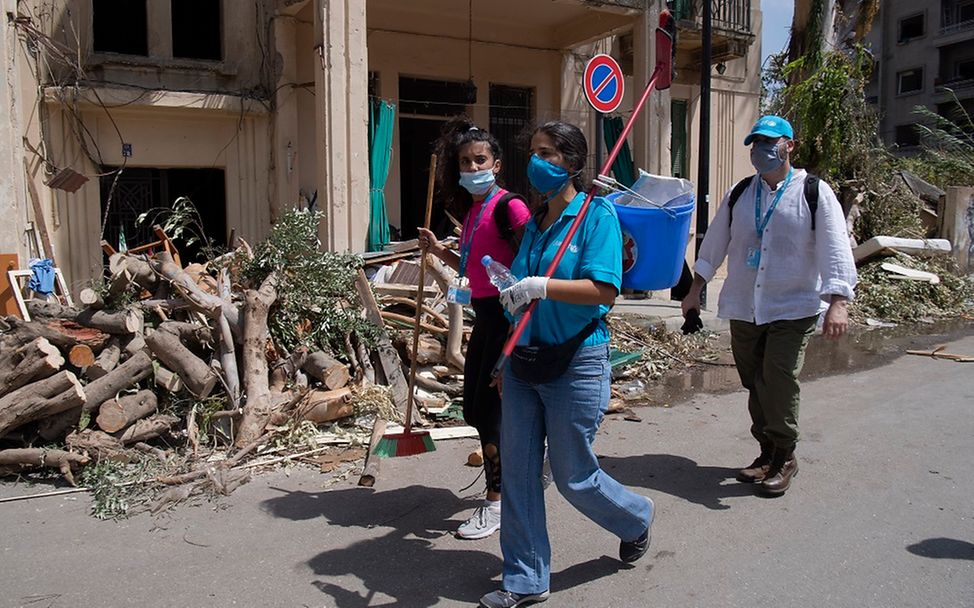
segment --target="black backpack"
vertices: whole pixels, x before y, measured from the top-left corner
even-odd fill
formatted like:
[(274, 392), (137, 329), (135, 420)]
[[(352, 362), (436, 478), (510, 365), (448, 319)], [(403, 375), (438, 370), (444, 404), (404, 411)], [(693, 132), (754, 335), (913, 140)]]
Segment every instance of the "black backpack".
[(521, 239), (511, 224), (509, 212), (509, 202), (514, 199), (526, 200), (524, 196), (516, 193), (508, 192), (501, 197), (495, 205), (493, 213), (494, 221), (500, 235), (504, 239), (515, 254), (519, 251)]
[[(819, 178), (812, 174), (807, 174), (804, 185), (804, 197), (811, 214), (811, 228), (814, 232), (816, 225), (816, 214), (818, 206), (819, 188)], [(729, 225), (732, 225), (733, 217), (733, 208), (737, 201), (753, 180), (753, 175), (743, 179), (734, 186), (728, 199)]]

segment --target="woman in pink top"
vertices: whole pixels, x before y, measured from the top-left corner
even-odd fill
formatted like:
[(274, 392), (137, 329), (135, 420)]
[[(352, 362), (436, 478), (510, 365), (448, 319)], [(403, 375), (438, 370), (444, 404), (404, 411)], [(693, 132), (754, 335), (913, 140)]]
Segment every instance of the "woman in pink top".
[(463, 220), (459, 254), (439, 243), (431, 231), (419, 227), (419, 243), (422, 250), (437, 256), (458, 273), (458, 280), (451, 290), (451, 300), (457, 303), (472, 305), (476, 318), (465, 356), (463, 410), (465, 422), (478, 430), (482, 444), (487, 491), (485, 503), (457, 530), (457, 537), (468, 539), (486, 538), (500, 528), (501, 473), (500, 450), (501, 402), (498, 388), (491, 385), (491, 371), (500, 355), (510, 325), (499, 302), (499, 292), (490, 282), (480, 260), (486, 255), (509, 267), (514, 257), (522, 228), (530, 216), (525, 201), (519, 196), (512, 196), (495, 183), (501, 169), (502, 153), (496, 138), (475, 126), (468, 118), (461, 116), (448, 122), (435, 148), (438, 157), (437, 188), (447, 207)]

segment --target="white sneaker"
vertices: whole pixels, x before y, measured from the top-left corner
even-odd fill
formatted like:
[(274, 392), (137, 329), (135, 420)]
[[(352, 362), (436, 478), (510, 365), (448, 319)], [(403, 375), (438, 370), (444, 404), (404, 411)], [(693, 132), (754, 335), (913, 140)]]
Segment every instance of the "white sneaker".
[(501, 515), (500, 510), (491, 509), (487, 505), (483, 505), (476, 509), (472, 516), (457, 529), (456, 536), (463, 539), (472, 540), (482, 539), (488, 537), (501, 528)]

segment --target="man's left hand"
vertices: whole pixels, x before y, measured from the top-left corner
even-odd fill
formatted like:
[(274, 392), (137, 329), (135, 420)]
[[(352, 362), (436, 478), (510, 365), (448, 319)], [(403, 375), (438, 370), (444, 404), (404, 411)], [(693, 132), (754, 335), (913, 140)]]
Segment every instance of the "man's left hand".
[(512, 314), (516, 314), (533, 300), (546, 298), (548, 277), (539, 277), (535, 276), (522, 279), (510, 287), (500, 292), (500, 302), (507, 311)]
[(835, 340), (838, 339), (846, 333), (848, 329), (848, 302), (844, 299), (832, 301), (826, 313), (823, 325), (823, 334), (826, 338)]

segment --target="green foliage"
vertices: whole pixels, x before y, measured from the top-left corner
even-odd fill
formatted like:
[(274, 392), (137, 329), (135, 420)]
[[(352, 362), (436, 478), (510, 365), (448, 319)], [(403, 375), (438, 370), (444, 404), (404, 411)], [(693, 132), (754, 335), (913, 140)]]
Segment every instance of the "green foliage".
[(360, 256), (343, 253), (321, 252), (318, 237), (318, 225), (322, 214), (301, 210), (292, 210), (282, 216), (273, 226), (270, 236), (255, 248), (253, 259), (241, 268), (241, 279), (255, 289), (275, 270), (278, 275), (277, 298), (269, 316), (269, 329), (275, 343), (289, 351), (300, 345), (316, 348), (324, 348), (335, 353), (345, 352), (345, 336), (352, 332), (368, 344), (372, 344), (377, 336), (377, 328), (360, 317), (358, 303), (350, 304), (350, 296), (355, 294), (355, 279), (362, 262)]
[(92, 491), (92, 515), (100, 519), (122, 519), (132, 514), (133, 510), (150, 500), (158, 491), (146, 482), (167, 471), (167, 465), (151, 457), (146, 457), (141, 460), (130, 464), (125, 464), (108, 460), (103, 460), (88, 466), (81, 472), (80, 482)]
[(158, 224), (160, 220), (164, 220), (162, 226), (167, 235), (175, 241), (181, 242), (185, 247), (191, 248), (199, 244), (201, 255), (206, 259), (212, 259), (224, 252), (206, 233), (202, 218), (194, 203), (186, 196), (176, 198), (171, 208), (161, 207), (154, 208), (139, 215), (136, 220), (136, 226), (147, 224), (152, 225)]
[(861, 214), (854, 227), (858, 243), (864, 242), (875, 236), (893, 236), (913, 238), (925, 238), (925, 232), (921, 220), (922, 201), (912, 193), (900, 177), (893, 173), (891, 162), (884, 162), (871, 172), (865, 174), (862, 183), (866, 186), (861, 194), (860, 210)]
[(870, 263), (859, 269), (859, 284), (856, 297), (852, 307), (853, 318), (859, 321), (870, 318), (896, 322), (911, 322), (926, 318), (940, 318), (958, 315), (970, 310), (974, 293), (974, 285), (965, 277), (958, 276), (953, 258), (947, 256), (940, 256), (927, 260), (906, 257), (896, 260), (898, 264), (919, 270), (937, 273), (941, 280), (941, 284), (933, 285), (926, 282), (895, 279), (887, 272), (881, 269), (881, 260)]
[(878, 121), (876, 113), (865, 101), (864, 88), (871, 71), (872, 62), (870, 56), (860, 45), (848, 53), (837, 50), (828, 51), (819, 56), (802, 57), (781, 67), (780, 78), (786, 82), (799, 73), (807, 76), (782, 89), (769, 104), (769, 110), (787, 117), (795, 128), (797, 148), (794, 159), (797, 165), (802, 166), (833, 182), (860, 177), (866, 157), (879, 148), (876, 136)]
[(916, 127), (921, 136), (922, 153), (915, 157), (904, 159), (904, 163), (921, 178), (943, 189), (949, 186), (967, 186), (974, 185), (974, 122), (952, 90), (948, 89), (952, 97), (951, 110), (948, 115), (942, 116), (924, 106), (915, 106), (914, 112), (918, 117), (919, 121)]

